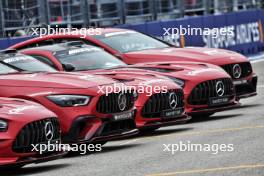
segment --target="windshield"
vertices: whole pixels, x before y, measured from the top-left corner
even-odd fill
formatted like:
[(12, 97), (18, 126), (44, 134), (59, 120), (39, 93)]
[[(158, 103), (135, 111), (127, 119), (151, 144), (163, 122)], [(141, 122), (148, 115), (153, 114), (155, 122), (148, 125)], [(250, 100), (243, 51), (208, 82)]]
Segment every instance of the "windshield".
[(45, 64), (30, 56), (26, 56), (22, 55), (20, 56), (16, 56), (7, 58), (2, 60), (5, 63), (12, 66), (20, 69), (24, 71), (37, 72), (55, 72), (56, 70), (49, 66)]
[(117, 32), (109, 33), (102, 35), (96, 35), (95, 37), (102, 42), (112, 48), (122, 53), (145, 50), (148, 49), (157, 49), (169, 47), (170, 46), (160, 41), (146, 35), (137, 32), (131, 31), (126, 31), (124, 32)]
[(105, 51), (98, 48), (92, 47), (83, 48), (67, 50), (61, 51), (56, 53), (54, 56), (60, 60), (61, 64), (70, 64), (75, 67), (74, 71), (90, 70), (99, 69), (107, 69), (121, 66), (125, 66), (126, 64), (119, 60), (115, 57), (106, 52)]
[(19, 72), (18, 71), (5, 65), (0, 63), (0, 74), (4, 74), (13, 73)]

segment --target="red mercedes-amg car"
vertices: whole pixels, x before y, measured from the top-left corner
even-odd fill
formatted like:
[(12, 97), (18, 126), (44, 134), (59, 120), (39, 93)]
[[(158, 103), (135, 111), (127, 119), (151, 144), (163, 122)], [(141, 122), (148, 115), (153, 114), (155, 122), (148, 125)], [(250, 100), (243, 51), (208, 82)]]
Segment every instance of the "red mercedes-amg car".
[(245, 56), (234, 52), (222, 49), (213, 49), (198, 47), (191, 47), (179, 48), (147, 35), (132, 30), (113, 28), (105, 28), (101, 30), (101, 35), (94, 35), (74, 34), (68, 35), (62, 34), (42, 36), (42, 37), (31, 39), (17, 44), (11, 47), (14, 49), (22, 49), (34, 46), (39, 46), (54, 43), (77, 40), (81, 40), (88, 44), (101, 47), (113, 55), (114, 55), (128, 64), (133, 64), (149, 62), (179, 61), (202, 62), (213, 64), (221, 67), (232, 77), (238, 99), (256, 95), (257, 77), (253, 72), (251, 64)]
[[(155, 79), (149, 76), (159, 74), (173, 81), (184, 88), (185, 104), (186, 110), (189, 115), (196, 116), (194, 115), (205, 117), (213, 114), (216, 112), (233, 108), (240, 105), (235, 100), (235, 93), (232, 81), (229, 75), (221, 68), (211, 64), (186, 62), (168, 63), (149, 63), (133, 65), (129, 66), (108, 53), (99, 48), (83, 44), (82, 42), (69, 42), (67, 43), (50, 45), (25, 49), (21, 51), (22, 53), (33, 56), (40, 61), (44, 62), (54, 68), (61, 71), (67, 71), (84, 72), (102, 75), (117, 79), (130, 79), (139, 78), (143, 81), (149, 79)], [(136, 118), (139, 125), (142, 118), (139, 114)], [(129, 86), (135, 82), (128, 82)], [(157, 100), (152, 101), (159, 101), (157, 96)]]
[[(36, 103), (24, 100), (18, 99), (0, 98), (0, 165), (0, 169), (4, 169), (14, 167), (18, 168), (23, 166), (27, 164), (44, 162), (56, 159), (61, 157), (67, 153), (60, 151), (55, 152), (50, 151), (44, 154), (41, 154), (37, 151), (33, 151), (33, 145), (42, 144), (48, 144), (48, 142), (60, 142), (60, 127), (59, 122), (55, 114), (48, 110), (42, 106)], [(4, 71), (1, 69), (1, 74)]]
[[(157, 128), (166, 125), (170, 125), (187, 122), (191, 118), (185, 114), (182, 88), (170, 80), (158, 75), (152, 75), (128, 77), (115, 77), (109, 78), (101, 76), (84, 73), (73, 74), (69, 73), (50, 73), (22, 74), (10, 75), (4, 76), (0, 77), (0, 83), (7, 84), (8, 90), (1, 92), (7, 96), (15, 96), (33, 99), (40, 102), (50, 109), (57, 113), (59, 117), (66, 121), (62, 122), (64, 131), (67, 140), (76, 138), (94, 140), (99, 140), (103, 135), (103, 139), (108, 137), (112, 138), (117, 135), (129, 135), (134, 127), (134, 115), (141, 121), (136, 125), (139, 127), (144, 127), (148, 128), (153, 127)], [(54, 72), (53, 68), (29, 56), (20, 56), (17, 54), (14, 56), (9, 55), (0, 59), (2, 63), (14, 68), (29, 71), (39, 71)], [(110, 87), (112, 91), (119, 90), (130, 89), (124, 95), (120, 93), (111, 93), (109, 96), (102, 94), (101, 88), (104, 88), (105, 94)], [(33, 86), (29, 86), (29, 93), (26, 88), (21, 89), (21, 92), (12, 87), (15, 85), (25, 86), (32, 82)], [(133, 110), (135, 101), (137, 110)], [(156, 103), (160, 103), (160, 107), (156, 107)], [(11, 79), (16, 79), (12, 84)], [(74, 50), (72, 54), (79, 52)], [(152, 99), (157, 99), (155, 103)], [(157, 98), (158, 95), (163, 98)], [(132, 91), (130, 90), (136, 90), (137, 92)], [(144, 116), (145, 118), (138, 118)], [(22, 93), (28, 92), (28, 94)]]
[[(74, 74), (68, 73), (61, 73), (56, 71), (47, 65), (42, 63), (31, 57), (15, 53), (2, 52), (0, 59), (0, 96), (18, 98), (29, 100), (39, 103), (55, 113), (58, 117), (61, 125), (63, 141), (69, 143), (104, 142), (109, 140), (133, 135), (138, 133), (135, 124), (134, 118), (136, 110), (134, 106), (135, 98), (133, 92), (114, 92), (114, 87), (119, 88), (119, 82), (102, 76)], [(104, 88), (112, 88), (107, 92)], [(50, 72), (42, 72), (48, 70)]]

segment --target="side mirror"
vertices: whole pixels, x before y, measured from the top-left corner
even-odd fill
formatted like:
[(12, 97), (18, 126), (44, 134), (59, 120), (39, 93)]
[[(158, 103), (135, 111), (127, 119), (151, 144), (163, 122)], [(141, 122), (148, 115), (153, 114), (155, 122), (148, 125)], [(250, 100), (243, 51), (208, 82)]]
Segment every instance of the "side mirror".
[(62, 66), (64, 70), (65, 71), (70, 72), (75, 70), (75, 68), (72, 64), (66, 63), (64, 64), (62, 64)]

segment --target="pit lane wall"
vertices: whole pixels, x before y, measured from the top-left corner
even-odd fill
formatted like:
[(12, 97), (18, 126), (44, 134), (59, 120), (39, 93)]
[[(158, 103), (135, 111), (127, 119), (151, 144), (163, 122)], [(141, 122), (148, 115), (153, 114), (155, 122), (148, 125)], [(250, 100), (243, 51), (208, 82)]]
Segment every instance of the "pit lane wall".
[[(255, 54), (259, 52), (264, 51), (264, 10), (253, 10), (249, 11), (235, 12), (217, 15), (198, 16), (172, 20), (168, 21), (163, 21), (147, 22), (143, 24), (130, 24), (117, 26), (123, 28), (132, 29), (157, 37), (158, 37), (178, 46), (197, 46), (217, 48), (223, 48), (231, 50), (247, 55)], [(206, 34), (198, 35), (182, 35), (176, 34), (176, 35), (172, 32), (173, 28), (180, 29), (180, 26), (185, 29), (192, 28), (199, 28), (204, 29), (208, 28), (213, 29), (213, 28), (222, 29), (220, 28), (232, 29), (232, 34), (224, 35), (210, 35)], [(166, 33), (166, 29), (168, 32), (171, 27), (170, 32)]]
[[(250, 55), (255, 54), (259, 52), (264, 51), (264, 10), (252, 10), (250, 11), (235, 12), (217, 15), (198, 16), (172, 20), (164, 21), (160, 21), (148, 22), (140, 24), (128, 24), (117, 26), (123, 28), (132, 29), (157, 37), (161, 38), (170, 42), (178, 46), (197, 46), (219, 48), (224, 48), (238, 52), (246, 55)], [(165, 34), (164, 28), (175, 28), (179, 29), (181, 27), (188, 29), (189, 28), (199, 28), (203, 29), (208, 28), (212, 29), (215, 28), (219, 29), (224, 28), (232, 28), (233, 31), (232, 35), (197, 35), (170, 35)], [(31, 37), (20, 37), (16, 38), (12, 38), (0, 39), (0, 49), (4, 49), (16, 43), (26, 40)]]

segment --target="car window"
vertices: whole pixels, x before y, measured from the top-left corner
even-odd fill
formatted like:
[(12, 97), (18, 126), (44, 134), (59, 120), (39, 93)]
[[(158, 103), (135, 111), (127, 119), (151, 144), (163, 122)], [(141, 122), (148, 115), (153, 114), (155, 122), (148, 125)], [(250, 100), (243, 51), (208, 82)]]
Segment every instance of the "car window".
[(112, 68), (120, 66), (125, 66), (126, 64), (103, 50), (96, 47), (82, 47), (84, 48), (79, 48), (67, 50), (56, 52), (55, 57), (59, 60), (60, 60), (61, 64), (70, 64), (74, 66), (75, 67), (75, 71), (85, 70), (98, 69), (103, 69)]
[(5, 74), (18, 72), (18, 71), (5, 65), (1, 63), (0, 64), (0, 74)]
[(34, 58), (30, 56), (21, 55), (17, 55), (19, 56), (8, 57), (2, 60), (5, 63), (11, 66), (18, 68), (22, 70), (34, 72), (55, 72), (56, 70), (48, 65), (42, 62), (41, 62)]
[(102, 35), (98, 35), (94, 37), (96, 38), (105, 44), (114, 49), (122, 53), (145, 50), (150, 49), (157, 49), (169, 47), (170, 46), (158, 40), (146, 35), (137, 32), (131, 31), (126, 31), (124, 32), (117, 32), (109, 33)]
[(50, 59), (43, 56), (37, 55), (30, 55), (33, 57), (41, 62), (42, 62), (54, 68), (56, 68), (56, 67), (52, 61), (50, 61)]

